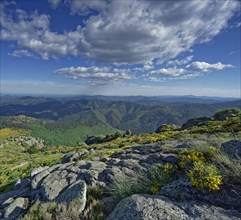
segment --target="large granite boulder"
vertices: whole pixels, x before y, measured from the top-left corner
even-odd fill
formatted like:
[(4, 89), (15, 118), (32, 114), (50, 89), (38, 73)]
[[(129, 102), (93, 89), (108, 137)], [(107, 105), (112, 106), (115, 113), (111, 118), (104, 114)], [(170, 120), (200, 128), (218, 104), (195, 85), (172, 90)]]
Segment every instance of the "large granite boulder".
[(114, 210), (107, 218), (107, 220), (114, 220), (118, 219), (127, 220), (140, 220), (138, 219), (147, 220), (196, 220), (204, 220), (208, 219), (217, 220), (236, 220), (241, 219), (241, 215), (238, 211), (228, 210), (219, 207), (213, 206), (203, 202), (194, 200), (182, 201), (176, 201), (166, 197), (157, 195), (133, 195), (124, 199), (119, 202)]
[(232, 158), (241, 159), (241, 141), (239, 140), (230, 140), (230, 141), (223, 143), (221, 147), (221, 151), (222, 151)]

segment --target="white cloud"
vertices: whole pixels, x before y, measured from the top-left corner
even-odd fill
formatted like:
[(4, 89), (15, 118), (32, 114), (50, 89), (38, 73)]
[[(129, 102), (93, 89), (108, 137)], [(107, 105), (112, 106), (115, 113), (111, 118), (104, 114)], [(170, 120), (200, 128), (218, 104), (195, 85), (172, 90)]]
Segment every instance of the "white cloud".
[(210, 64), (205, 62), (200, 62), (196, 61), (198, 62), (193, 62), (190, 64), (186, 66), (186, 69), (191, 71), (202, 72), (207, 72), (217, 70), (221, 70), (225, 68), (232, 68), (233, 66), (229, 64), (223, 64), (220, 62), (214, 64)]
[(29, 57), (34, 56), (27, 50), (14, 50), (13, 52), (9, 53), (8, 54), (15, 57)]
[(105, 10), (105, 9), (107, 6), (107, 2), (104, 0), (66, 0), (70, 8), (71, 14), (87, 15), (88, 14), (95, 10), (100, 11)]
[(55, 9), (58, 7), (61, 2), (61, 0), (48, 0), (48, 2), (54, 10)]
[(192, 60), (194, 56), (192, 55), (190, 56), (189, 56), (183, 59), (179, 60), (172, 60), (168, 61), (167, 65), (175, 65), (173, 66), (178, 65), (183, 65), (188, 63)]
[(164, 76), (162, 75), (167, 76), (178, 76), (184, 73), (185, 73), (185, 69), (179, 68), (181, 69), (173, 68), (164, 68), (160, 69), (151, 71), (148, 75), (157, 75)]
[(172, 80), (185, 80), (197, 77), (202, 75), (207, 72), (211, 72), (224, 69), (227, 68), (232, 68), (233, 66), (229, 64), (223, 64), (220, 62), (212, 64), (206, 62), (202, 62), (196, 61), (197, 62), (193, 62), (185, 67), (186, 68), (163, 68), (155, 70), (150, 71), (149, 73), (144, 76), (146, 76), (148, 80), (155, 82), (160, 82)]
[[(194, 45), (210, 41), (213, 37), (217, 35), (226, 27), (229, 20), (239, 8), (239, 1), (236, 0), (230, 1), (139, 1), (135, 0), (131, 1), (87, 1), (67, 0), (65, 2), (69, 7), (72, 14), (86, 15), (91, 11), (95, 12), (86, 17), (85, 23), (81, 26), (77, 26), (75, 30), (62, 33), (53, 32), (50, 27), (50, 16), (42, 14), (42, 16), (36, 12), (29, 14), (17, 8), (14, 13), (9, 13), (6, 5), (1, 4), (1, 40), (15, 41), (21, 48), (29, 50), (38, 54), (44, 59), (55, 58), (66, 56), (84, 56), (91, 59), (114, 63), (135, 63), (144, 64), (155, 59), (161, 62), (174, 58), (181, 53), (186, 51), (190, 51)], [(51, 4), (56, 8), (60, 2), (56, 0), (50, 0)]]
[(129, 74), (130, 70), (128, 69), (122, 69), (107, 67), (102, 67), (92, 66), (90, 67), (69, 67), (55, 70), (54, 73), (64, 75), (69, 78), (76, 79), (82, 79), (86, 80), (91, 84), (95, 84), (102, 85), (112, 83), (118, 84), (122, 82), (124, 80), (129, 80), (134, 78), (134, 76)]

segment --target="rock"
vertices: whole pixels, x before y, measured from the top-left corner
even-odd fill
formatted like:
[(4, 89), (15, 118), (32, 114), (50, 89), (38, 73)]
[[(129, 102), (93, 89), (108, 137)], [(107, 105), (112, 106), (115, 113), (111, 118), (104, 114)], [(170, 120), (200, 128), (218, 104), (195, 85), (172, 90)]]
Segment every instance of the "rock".
[(174, 181), (162, 187), (158, 194), (181, 200), (187, 200), (194, 197), (194, 196), (198, 194), (198, 191), (194, 188), (192, 186), (189, 180), (187, 179), (181, 178), (179, 179)]
[(125, 135), (126, 136), (132, 136), (133, 134), (131, 130), (126, 130)]
[(64, 156), (61, 162), (64, 163), (66, 163), (79, 160), (83, 157), (82, 156), (89, 154), (89, 151), (87, 150), (83, 150), (83, 151), (76, 153), (77, 152), (72, 152)]
[(241, 159), (241, 141), (239, 140), (230, 140), (230, 141), (223, 143), (221, 147), (221, 151), (222, 151), (228, 155), (233, 158), (240, 159)]
[(19, 197), (30, 197), (30, 188), (21, 188), (21, 189), (13, 191), (8, 192), (3, 194), (0, 194), (0, 209), (4, 208), (5, 207), (4, 204), (7, 204), (9, 200), (15, 199)]
[(15, 184), (13, 188), (13, 190), (16, 190), (30, 186), (30, 179), (28, 178), (22, 178), (24, 179), (19, 179)]
[(43, 200), (48, 201), (53, 200), (58, 197), (61, 192), (71, 184), (75, 182), (77, 178), (77, 174), (70, 172), (69, 172), (66, 170), (57, 170), (53, 172), (44, 179), (41, 185), (40, 192)]
[(29, 205), (29, 199), (27, 198), (19, 197), (9, 204), (4, 210), (4, 219), (9, 220), (14, 220), (22, 216), (26, 211)]
[(154, 195), (156, 196), (148, 195), (131, 195), (133, 196), (124, 199), (120, 201), (114, 210), (107, 218), (107, 220), (117, 220), (115, 219), (132, 220), (138, 219), (147, 220), (168, 220), (166, 219), (175, 220), (204, 220), (208, 219), (217, 220), (223, 219), (228, 220), (237, 220), (241, 218), (241, 214), (239, 212), (231, 210), (226, 210), (218, 207), (203, 203), (199, 201), (179, 201), (181, 202), (174, 201), (166, 197), (162, 196)]
[(155, 133), (158, 133), (166, 131), (170, 131), (174, 130), (178, 128), (176, 125), (166, 124), (162, 124), (156, 129)]
[(47, 169), (43, 170), (42, 172), (40, 172), (36, 175), (34, 177), (31, 182), (31, 188), (34, 190), (39, 188), (44, 178), (50, 174), (49, 170)]
[(67, 188), (64, 192), (60, 194), (56, 200), (59, 203), (63, 203), (69, 206), (70, 204), (78, 199), (79, 207), (79, 211), (80, 213), (84, 210), (86, 202), (86, 195), (87, 187), (85, 182), (81, 180), (78, 180)]
[(189, 120), (185, 123), (182, 125), (181, 129), (186, 129), (190, 128), (194, 126), (198, 126), (199, 124), (205, 122), (210, 121), (213, 119), (210, 117), (200, 117), (198, 118), (194, 118)]
[(30, 176), (32, 177), (41, 172), (44, 170), (48, 169), (49, 167), (50, 166), (46, 166), (44, 167), (40, 167), (36, 168), (31, 171)]

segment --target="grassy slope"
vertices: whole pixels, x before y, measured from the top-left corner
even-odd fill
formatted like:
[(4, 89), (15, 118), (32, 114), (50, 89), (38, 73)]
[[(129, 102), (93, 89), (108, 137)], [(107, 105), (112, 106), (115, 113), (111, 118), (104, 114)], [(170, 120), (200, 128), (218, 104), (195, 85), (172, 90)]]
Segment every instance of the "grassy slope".
[[(12, 116), (8, 117), (0, 117), (0, 127), (5, 129), (1, 131), (0, 136), (0, 140), (10, 135), (13, 136), (26, 135), (26, 131), (30, 135), (34, 137), (38, 137), (44, 140), (46, 145), (64, 145), (73, 146), (77, 145), (85, 140), (87, 136), (96, 135), (104, 135), (117, 132), (115, 131), (119, 131), (106, 124), (101, 124), (101, 123), (93, 125), (88, 125), (75, 123), (61, 122), (53, 122), (38, 120), (33, 118), (27, 117), (21, 117)], [(7, 131), (6, 128), (11, 128), (11, 131)]]
[[(55, 164), (60, 162), (61, 158), (67, 153), (71, 151), (79, 151), (83, 149), (94, 148), (95, 152), (87, 157), (107, 157), (113, 153), (128, 147), (141, 144), (150, 143), (154, 143), (158, 141), (173, 140), (185, 140), (208, 144), (211, 146), (215, 146), (224, 141), (234, 138), (241, 139), (241, 117), (228, 118), (222, 121), (213, 121), (204, 123), (186, 130), (179, 130), (167, 131), (159, 133), (136, 135), (117, 139), (110, 142), (88, 146), (84, 145), (75, 147), (59, 146), (45, 146), (29, 153), (27, 146), (17, 146), (14, 142), (10, 142), (1, 148), (0, 161), (0, 192), (11, 188), (8, 188), (18, 179), (29, 175), (30, 170), (35, 167)], [(21, 167), (17, 167), (18, 165), (22, 165)], [(27, 119), (31, 121), (32, 119)]]

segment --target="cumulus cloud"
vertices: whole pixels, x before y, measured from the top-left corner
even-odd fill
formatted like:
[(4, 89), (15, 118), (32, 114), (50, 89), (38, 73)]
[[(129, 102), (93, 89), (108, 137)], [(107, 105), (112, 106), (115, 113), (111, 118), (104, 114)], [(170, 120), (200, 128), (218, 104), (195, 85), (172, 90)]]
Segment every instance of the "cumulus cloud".
[(191, 62), (193, 63), (187, 65), (183, 68), (163, 68), (155, 70), (150, 71), (146, 76), (148, 80), (156, 82), (159, 82), (171, 80), (184, 80), (194, 78), (199, 76), (207, 72), (211, 72), (224, 69), (227, 68), (232, 68), (233, 66), (229, 64), (223, 64), (220, 62), (212, 64), (205, 62), (201, 62), (197, 61), (195, 62)]
[(223, 64), (220, 62), (214, 64), (210, 64), (205, 62), (200, 62), (196, 61), (198, 62), (193, 62), (185, 67), (187, 68), (185, 69), (192, 71), (203, 72), (207, 72), (217, 70), (221, 70), (225, 68), (229, 68), (233, 67), (232, 65), (228, 64)]
[(130, 69), (121, 69), (109, 67), (96, 67), (98, 66), (85, 67), (79, 66), (81, 67), (70, 67), (58, 69), (54, 71), (54, 73), (64, 75), (69, 78), (76, 79), (82, 79), (86, 80), (91, 84), (95, 84), (102, 85), (112, 83), (118, 84), (125, 80), (129, 80), (134, 78), (134, 76), (130, 74)]
[[(76, 14), (81, 16), (89, 14), (86, 18), (84, 24), (77, 26), (75, 30), (62, 33), (56, 33), (51, 30), (50, 26), (50, 16), (35, 12), (29, 14), (19, 9), (15, 9), (14, 13), (8, 11), (7, 6), (2, 4), (0, 8), (1, 12), (1, 40), (15, 41), (20, 47), (31, 51), (40, 55), (43, 59), (56, 58), (63, 56), (79, 56), (100, 61), (115, 63), (136, 63), (143, 64), (155, 59), (161, 62), (173, 59), (182, 52), (189, 51), (194, 45), (207, 42), (226, 28), (229, 20), (239, 8), (239, 1), (236, 0), (230, 1), (139, 1), (135, 0), (131, 1), (88, 1), (66, 0), (65, 2), (72, 14)], [(48, 0), (53, 7), (57, 7), (60, 0)]]
[(15, 57), (30, 57), (33, 55), (27, 50), (15, 50), (12, 52), (8, 54)]
[(48, 0), (48, 2), (54, 10), (55, 9), (56, 9), (61, 2), (61, 0)]
[(185, 69), (179, 68), (180, 69), (176, 68), (162, 68), (160, 69), (151, 71), (148, 75), (159, 75), (164, 76), (162, 75), (167, 76), (178, 76), (184, 73), (185, 73)]
[(179, 60), (171, 60), (167, 62), (167, 65), (174, 65), (172, 66), (179, 65), (183, 65), (188, 63), (192, 60), (194, 56), (192, 55), (190, 56), (189, 56), (183, 59)]

